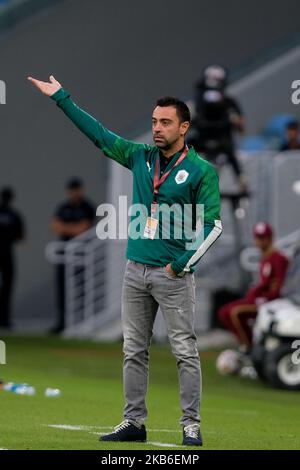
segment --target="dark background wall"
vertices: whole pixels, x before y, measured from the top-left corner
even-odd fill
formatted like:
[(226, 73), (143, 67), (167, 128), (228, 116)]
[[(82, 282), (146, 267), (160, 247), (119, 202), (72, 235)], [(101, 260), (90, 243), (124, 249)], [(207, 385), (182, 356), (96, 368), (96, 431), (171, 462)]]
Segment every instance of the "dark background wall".
[(66, 0), (20, 23), (0, 37), (0, 79), (5, 81), (7, 86), (7, 104), (0, 106), (1, 134), (1, 152), (0, 185), (11, 184), (17, 189), (18, 206), (26, 217), (28, 229), (28, 239), (18, 251), (19, 275), (16, 303), (16, 315), (31, 316), (51, 315), (53, 311), (52, 294), (52, 271), (44, 257), (45, 243), (53, 238), (49, 226), (54, 207), (64, 196), (63, 188), (66, 177), (79, 174), (86, 180), (90, 195), (97, 204), (105, 199), (107, 168), (99, 153), (65, 118), (50, 100), (38, 94), (26, 80), (28, 73), (44, 80), (52, 73), (70, 91), (77, 102), (115, 131), (127, 136), (134, 127), (142, 128), (157, 97), (166, 93), (187, 97), (191, 95), (194, 81), (203, 66), (212, 62), (218, 62), (234, 69), (256, 58), (274, 45), (281, 43), (300, 30), (300, 4), (298, 0), (270, 1), (200, 0), (154, 0), (150, 2), (135, 0), (124, 2), (117, 0)]

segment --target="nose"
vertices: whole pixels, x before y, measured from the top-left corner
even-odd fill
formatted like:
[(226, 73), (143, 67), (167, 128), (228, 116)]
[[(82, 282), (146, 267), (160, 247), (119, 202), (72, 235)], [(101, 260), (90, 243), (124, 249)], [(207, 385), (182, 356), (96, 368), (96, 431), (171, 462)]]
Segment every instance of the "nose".
[(158, 133), (161, 129), (161, 127), (160, 123), (154, 123), (153, 126), (153, 131), (154, 133)]

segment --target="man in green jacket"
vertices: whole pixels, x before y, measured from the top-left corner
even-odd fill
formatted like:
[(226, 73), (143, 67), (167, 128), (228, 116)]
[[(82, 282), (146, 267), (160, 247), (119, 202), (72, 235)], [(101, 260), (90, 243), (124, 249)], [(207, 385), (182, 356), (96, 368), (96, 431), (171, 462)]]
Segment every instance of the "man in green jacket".
[(77, 106), (55, 78), (50, 75), (50, 82), (45, 82), (27, 77), (41, 92), (53, 99), (62, 110), (85, 135), (106, 155), (133, 172), (133, 204), (142, 207), (138, 218), (132, 213), (127, 250), (127, 263), (124, 277), (122, 295), (122, 320), (124, 340), (124, 386), (125, 400), (124, 419), (112, 433), (102, 436), (101, 441), (146, 441), (146, 427), (147, 410), (145, 400), (148, 382), (149, 351), (154, 320), (159, 306), (164, 317), (172, 350), (177, 362), (179, 376), (182, 417), (180, 421), (183, 428), (183, 445), (203, 445), (200, 429), (201, 370), (194, 329), (195, 297), (194, 266), (221, 234), (222, 228), (220, 217), (220, 199), (218, 177), (212, 165), (198, 155), (192, 147), (188, 148), (185, 143), (185, 136), (190, 125), (190, 112), (185, 103), (173, 97), (166, 97), (158, 100), (152, 116), (152, 125), (154, 146), (136, 143), (123, 139), (105, 128), (102, 124)]

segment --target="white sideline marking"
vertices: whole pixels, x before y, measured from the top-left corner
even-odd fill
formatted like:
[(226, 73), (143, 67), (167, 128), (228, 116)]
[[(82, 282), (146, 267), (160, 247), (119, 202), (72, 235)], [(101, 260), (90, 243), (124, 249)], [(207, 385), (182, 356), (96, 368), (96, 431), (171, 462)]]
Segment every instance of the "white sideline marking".
[[(76, 431), (86, 431), (90, 433), (90, 434), (101, 435), (106, 434), (106, 432), (94, 432), (91, 430), (112, 430), (115, 428), (112, 426), (106, 426), (84, 425), (74, 425), (52, 424), (48, 424), (47, 427), (65, 430)], [(150, 432), (177, 433), (181, 434), (182, 432), (181, 430), (167, 429), (151, 429), (147, 428), (147, 431)], [(213, 435), (217, 434), (219, 435), (221, 431), (219, 430), (217, 431), (207, 430), (206, 429), (205, 434), (213, 434)]]
[(158, 446), (163, 447), (170, 447), (185, 448), (186, 446), (179, 445), (167, 443), (156, 442), (152, 441), (147, 441), (146, 444)]
[(9, 450), (6, 448), (0, 448), (0, 452), (2, 450)]
[[(75, 431), (89, 431), (89, 434), (98, 435), (98, 436), (106, 434), (107, 433), (101, 432), (90, 431), (90, 429), (109, 429), (109, 430), (114, 428), (110, 426), (98, 426), (76, 425), (68, 425), (59, 424), (55, 425), (46, 425), (49, 427), (59, 429)], [(171, 443), (165, 443), (154, 441), (148, 441), (143, 444), (153, 445), (163, 447), (168, 447), (185, 448), (185, 446), (175, 444)], [(147, 431), (154, 432), (166, 432), (181, 433), (181, 431), (175, 430), (156, 430), (150, 429)]]
[[(94, 426), (88, 425), (65, 425), (61, 424), (53, 425), (49, 424), (51, 425), (47, 425), (48, 427), (67, 430), (81, 431), (88, 431), (92, 429), (96, 429), (111, 430), (115, 428), (111, 426), (98, 426), (92, 425)], [(183, 432), (181, 430), (165, 429), (146, 429), (150, 432), (156, 432), (175, 433), (179, 433)]]
[(72, 425), (47, 425), (48, 427), (60, 429), (76, 431), (87, 431), (92, 427), (88, 426), (84, 426), (80, 425), (76, 426)]

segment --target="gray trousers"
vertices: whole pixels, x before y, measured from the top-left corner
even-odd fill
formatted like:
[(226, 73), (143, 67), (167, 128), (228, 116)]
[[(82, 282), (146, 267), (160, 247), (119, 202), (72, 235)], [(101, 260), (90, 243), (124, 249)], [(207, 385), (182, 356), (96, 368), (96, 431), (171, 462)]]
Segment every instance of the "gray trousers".
[(145, 400), (148, 385), (149, 353), (154, 320), (159, 306), (165, 320), (172, 351), (176, 359), (179, 378), (181, 406), (183, 415), (179, 423), (184, 426), (200, 422), (199, 412), (201, 389), (201, 369), (194, 328), (195, 300), (195, 288), (194, 275), (189, 273), (182, 277), (171, 277), (163, 267), (151, 267), (128, 260), (124, 277), (122, 295), (122, 320), (124, 340), (123, 350), (124, 354), (123, 376), (125, 401), (124, 418), (140, 425), (144, 423), (147, 417), (147, 410)]

